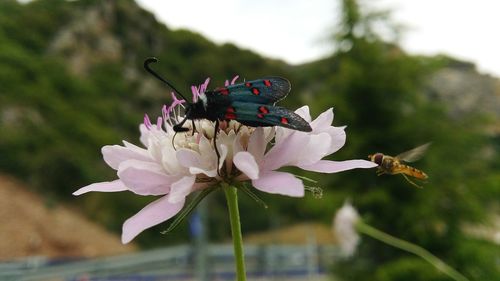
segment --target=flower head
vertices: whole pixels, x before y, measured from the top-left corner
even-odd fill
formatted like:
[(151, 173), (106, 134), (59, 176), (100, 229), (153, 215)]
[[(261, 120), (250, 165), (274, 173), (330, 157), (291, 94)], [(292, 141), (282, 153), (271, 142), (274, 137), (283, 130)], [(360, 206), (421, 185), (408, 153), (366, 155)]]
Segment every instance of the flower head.
[(341, 209), (338, 210), (334, 217), (333, 222), (333, 232), (335, 236), (339, 243), (341, 250), (344, 255), (348, 257), (353, 255), (359, 242), (360, 238), (357, 231), (355, 227), (360, 218), (358, 213), (354, 207), (350, 203), (346, 201)]
[[(371, 168), (377, 166), (373, 162), (364, 160), (333, 161), (321, 159), (343, 147), (346, 138), (344, 127), (331, 126), (333, 119), (333, 109), (328, 109), (312, 122), (307, 105), (295, 112), (309, 122), (312, 128), (312, 132), (301, 132), (279, 127), (256, 128), (245, 126), (235, 121), (220, 121), (220, 132), (215, 132), (213, 122), (206, 120), (198, 120), (186, 123), (190, 130), (185, 132), (176, 133), (173, 128), (183, 118), (181, 110), (185, 101), (177, 99), (174, 94), (172, 105), (163, 107), (162, 114), (153, 125), (147, 114), (139, 128), (141, 133), (140, 140), (144, 147), (139, 147), (123, 140), (123, 145), (109, 145), (102, 148), (103, 159), (109, 166), (117, 171), (118, 179), (114, 181), (97, 183), (80, 188), (73, 195), (78, 195), (92, 191), (107, 192), (130, 191), (139, 195), (161, 196), (126, 221), (123, 226), (122, 242), (127, 243), (144, 230), (172, 218), (183, 208), (186, 198), (190, 193), (213, 186), (222, 181), (230, 182), (251, 180), (253, 186), (257, 189), (265, 192), (299, 197), (304, 195), (304, 183), (292, 174), (275, 170), (285, 166), (296, 166), (305, 170), (327, 173), (332, 173), (357, 168)], [(202, 85), (192, 88), (194, 102), (204, 94), (210, 82), (208, 78)], [(226, 85), (235, 83), (236, 78), (230, 82), (226, 80)], [(215, 144), (220, 155), (218, 160)]]

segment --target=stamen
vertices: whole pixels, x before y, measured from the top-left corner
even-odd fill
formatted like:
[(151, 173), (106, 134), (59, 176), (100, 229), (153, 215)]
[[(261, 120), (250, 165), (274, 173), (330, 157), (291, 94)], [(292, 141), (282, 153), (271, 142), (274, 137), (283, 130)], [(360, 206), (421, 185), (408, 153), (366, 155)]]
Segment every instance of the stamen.
[(199, 90), (196, 86), (192, 85), (194, 86), (191, 86), (191, 90), (193, 95), (192, 96), (193, 103), (196, 103), (200, 94), (199, 91)]
[(151, 130), (152, 126), (152, 124), (150, 120), (148, 115), (146, 114), (145, 113), (144, 120), (144, 124), (148, 130)]
[(168, 110), (166, 105), (165, 104), (162, 108), (162, 116), (164, 121), (167, 122), (168, 118)]
[(232, 80), (230, 84), (233, 85), (234, 85), (236, 81), (239, 77), (239, 75), (236, 75)]
[(181, 104), (187, 102), (183, 99), (178, 99), (173, 91), (172, 93), (171, 91), (172, 98), (173, 100), (172, 105), (176, 105)]
[(230, 83), (227, 79), (225, 82), (225, 87), (232, 85), (234, 85), (236, 81), (239, 77), (239, 75), (236, 75), (231, 81)]
[(170, 117), (171, 109), (172, 111), (171, 106), (165, 108), (165, 112), (164, 113), (166, 117), (165, 119), (165, 123), (166, 123), (171, 127), (173, 126), (172, 117), (171, 115)]
[(158, 117), (157, 119), (157, 123), (156, 125), (158, 130), (161, 130), (162, 128), (163, 119), (162, 117)]
[(200, 94), (203, 93), (205, 93), (208, 87), (209, 81), (210, 83), (210, 78), (207, 78), (203, 84), (201, 85), (200, 86)]

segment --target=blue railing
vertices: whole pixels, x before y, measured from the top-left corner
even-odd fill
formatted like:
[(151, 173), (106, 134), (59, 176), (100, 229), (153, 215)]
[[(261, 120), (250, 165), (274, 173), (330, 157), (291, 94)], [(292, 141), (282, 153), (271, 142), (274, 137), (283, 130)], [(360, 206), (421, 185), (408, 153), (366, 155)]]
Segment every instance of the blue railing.
[[(31, 281), (59, 280), (64, 281), (131, 281), (200, 280), (199, 270), (204, 271), (204, 280), (234, 280), (234, 263), (232, 245), (217, 244), (207, 246), (205, 261), (200, 269), (199, 256), (196, 247), (184, 245), (118, 256), (84, 259), (53, 260), (41, 257), (33, 257), (16, 261), (0, 263), (0, 280)], [(338, 249), (333, 246), (301, 245), (245, 245), (245, 251), (246, 263), (249, 280), (256, 279), (260, 280), (301, 279), (306, 280), (326, 274), (328, 268), (338, 256)]]

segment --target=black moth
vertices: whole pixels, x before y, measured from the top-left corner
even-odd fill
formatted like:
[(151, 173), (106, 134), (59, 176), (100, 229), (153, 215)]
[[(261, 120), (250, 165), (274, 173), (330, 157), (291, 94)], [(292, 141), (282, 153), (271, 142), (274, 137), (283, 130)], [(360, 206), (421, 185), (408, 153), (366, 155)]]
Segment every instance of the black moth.
[[(226, 121), (235, 120), (244, 125), (255, 127), (278, 126), (300, 131), (309, 132), (313, 130), (307, 121), (294, 112), (286, 108), (274, 105), (276, 103), (286, 97), (290, 91), (291, 87), (290, 83), (287, 79), (279, 77), (267, 77), (263, 78), (236, 84), (206, 92), (199, 96), (198, 100), (194, 103), (189, 103), (187, 99), (172, 85), (160, 76), (150, 68), (150, 64), (159, 61), (155, 58), (147, 58), (144, 63), (145, 69), (154, 76), (166, 84), (186, 101), (187, 105), (185, 109), (185, 118), (173, 127), (174, 131), (179, 132), (185, 132), (190, 129), (182, 127), (187, 120), (192, 120), (207, 119), (215, 122), (215, 132), (218, 132), (220, 121)], [(214, 137), (214, 144), (217, 156), (220, 157), (216, 144), (216, 137)]]

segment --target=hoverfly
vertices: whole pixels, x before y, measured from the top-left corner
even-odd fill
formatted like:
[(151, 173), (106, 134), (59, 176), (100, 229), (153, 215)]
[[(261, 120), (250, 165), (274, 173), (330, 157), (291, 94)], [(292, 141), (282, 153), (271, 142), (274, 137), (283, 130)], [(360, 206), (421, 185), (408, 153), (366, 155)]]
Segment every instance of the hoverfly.
[(387, 174), (391, 175), (400, 174), (411, 184), (417, 187), (423, 188), (408, 178), (411, 177), (421, 180), (425, 180), (428, 178), (427, 174), (420, 170), (407, 165), (401, 162), (413, 162), (419, 160), (423, 155), (430, 145), (430, 143), (427, 143), (410, 150), (409, 150), (398, 155), (394, 157), (386, 155), (381, 153), (377, 153), (368, 156), (369, 160), (377, 164), (378, 166), (377, 175)]

